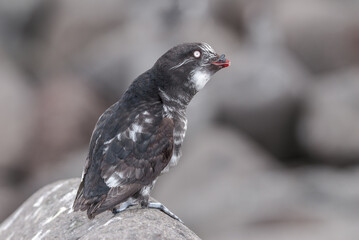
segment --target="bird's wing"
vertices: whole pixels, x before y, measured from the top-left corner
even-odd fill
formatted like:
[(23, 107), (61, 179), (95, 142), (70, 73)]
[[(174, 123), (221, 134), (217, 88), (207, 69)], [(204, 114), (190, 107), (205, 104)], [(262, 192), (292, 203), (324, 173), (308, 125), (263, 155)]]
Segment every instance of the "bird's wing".
[(83, 210), (87, 209), (87, 205), (85, 204), (84, 193), (84, 178), (88, 171), (89, 166), (92, 161), (94, 153), (99, 147), (98, 140), (100, 139), (102, 131), (103, 131), (104, 127), (108, 121), (114, 114), (116, 110), (119, 106), (119, 102), (116, 102), (103, 113), (98, 120), (92, 134), (89, 146), (90, 152), (89, 150), (89, 154), (86, 159), (84, 170), (83, 170), (81, 182), (76, 195), (73, 207), (75, 211), (79, 210), (79, 209)]
[(173, 129), (174, 125), (172, 120), (168, 118), (164, 118), (153, 132), (144, 130), (142, 133), (136, 133), (136, 142), (131, 138), (133, 129), (131, 127), (124, 132), (124, 136), (116, 139), (110, 143), (103, 159), (101, 166), (101, 174), (106, 184), (110, 189), (104, 201), (96, 212), (100, 212), (108, 209), (122, 202), (137, 192), (143, 187), (149, 185), (159, 176), (161, 172), (167, 165), (171, 158), (173, 150)]
[[(90, 154), (91, 162), (85, 175), (82, 198), (83, 203), (77, 208), (83, 210), (88, 209), (89, 216), (95, 215), (112, 207), (120, 203), (137, 192), (144, 186), (151, 184), (154, 179), (159, 175), (169, 162), (172, 155), (173, 147), (173, 129), (174, 125), (172, 119), (159, 117), (155, 118), (146, 117), (146, 110), (143, 115), (137, 114), (132, 120), (127, 128), (107, 141), (103, 142), (95, 140), (94, 150)], [(82, 207), (81, 205), (88, 205)]]

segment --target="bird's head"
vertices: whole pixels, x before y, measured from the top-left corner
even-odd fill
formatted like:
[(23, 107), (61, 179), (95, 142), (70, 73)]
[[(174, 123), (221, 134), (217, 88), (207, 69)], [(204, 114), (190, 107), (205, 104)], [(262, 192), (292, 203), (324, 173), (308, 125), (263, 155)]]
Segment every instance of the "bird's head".
[(169, 50), (156, 61), (154, 67), (158, 73), (162, 76), (161, 89), (172, 95), (176, 93), (179, 94), (188, 94), (193, 96), (195, 93), (202, 89), (209, 80), (212, 75), (221, 69), (229, 66), (230, 62), (226, 59), (224, 54), (218, 55), (211, 46), (206, 43), (186, 43), (174, 47)]

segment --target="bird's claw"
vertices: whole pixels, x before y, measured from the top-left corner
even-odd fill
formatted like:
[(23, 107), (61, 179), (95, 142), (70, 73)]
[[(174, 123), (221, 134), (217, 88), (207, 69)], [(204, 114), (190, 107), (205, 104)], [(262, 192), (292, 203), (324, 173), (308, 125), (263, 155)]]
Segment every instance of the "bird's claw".
[(152, 202), (148, 203), (147, 207), (150, 208), (158, 209), (165, 213), (172, 218), (177, 220), (182, 223), (184, 222), (177, 216), (173, 213), (166, 207), (162, 204), (158, 202)]

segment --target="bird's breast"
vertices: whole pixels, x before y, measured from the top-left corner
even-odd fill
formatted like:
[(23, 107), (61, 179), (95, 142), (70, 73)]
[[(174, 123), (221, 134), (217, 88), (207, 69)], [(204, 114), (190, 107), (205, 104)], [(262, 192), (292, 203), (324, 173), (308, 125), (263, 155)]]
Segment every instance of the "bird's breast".
[[(181, 111), (182, 110), (178, 111), (172, 111), (170, 115), (170, 118), (172, 118), (174, 122), (173, 138), (173, 142), (174, 144), (172, 156), (168, 164), (164, 170), (161, 172), (163, 173), (168, 171), (170, 167), (176, 166), (182, 154), (181, 151), (181, 147), (184, 140), (187, 128), (187, 120), (185, 112), (185, 110)], [(174, 108), (168, 107), (163, 107), (168, 109), (172, 109)]]
[(171, 166), (175, 166), (177, 163), (181, 155), (181, 147), (184, 140), (187, 128), (187, 119), (184, 113), (183, 114), (179, 114), (174, 120), (174, 125), (175, 123), (173, 135), (174, 148), (172, 157), (169, 164)]

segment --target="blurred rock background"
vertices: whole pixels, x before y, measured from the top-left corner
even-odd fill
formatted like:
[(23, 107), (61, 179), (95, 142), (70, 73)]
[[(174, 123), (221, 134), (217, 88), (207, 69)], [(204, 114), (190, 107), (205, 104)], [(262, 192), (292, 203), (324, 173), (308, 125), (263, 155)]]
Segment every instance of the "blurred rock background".
[(130, 1), (126, 0), (85, 1), (55, 0), (14, 0), (0, 2), (0, 133), (0, 220), (4, 219), (38, 188), (59, 179), (80, 176), (87, 152), (87, 147), (92, 130), (100, 114), (119, 98), (134, 78), (152, 66), (156, 59), (171, 47), (182, 42), (205, 41), (232, 60), (232, 66), (218, 73), (206, 87), (195, 97), (188, 110), (189, 128), (184, 146), (184, 154), (178, 166), (159, 179), (153, 195), (184, 220), (187, 226), (204, 239), (246, 239), (250, 240), (287, 239), (359, 239), (359, 42), (359, 0), (266, 0), (195, 0)]

